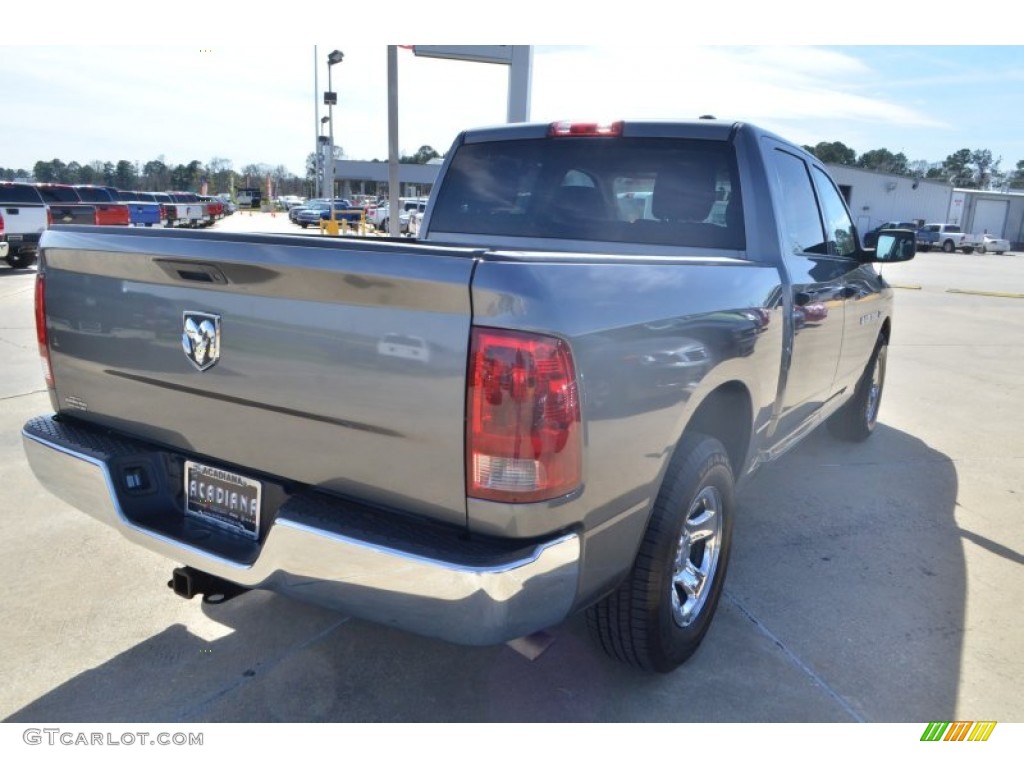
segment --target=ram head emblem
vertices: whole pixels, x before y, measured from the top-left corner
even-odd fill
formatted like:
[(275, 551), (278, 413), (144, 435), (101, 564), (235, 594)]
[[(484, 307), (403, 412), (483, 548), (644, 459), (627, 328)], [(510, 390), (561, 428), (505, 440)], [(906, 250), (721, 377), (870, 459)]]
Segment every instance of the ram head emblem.
[(187, 357), (198, 370), (203, 371), (215, 365), (219, 358), (220, 350), (220, 316), (197, 312), (183, 312), (183, 323), (182, 346)]

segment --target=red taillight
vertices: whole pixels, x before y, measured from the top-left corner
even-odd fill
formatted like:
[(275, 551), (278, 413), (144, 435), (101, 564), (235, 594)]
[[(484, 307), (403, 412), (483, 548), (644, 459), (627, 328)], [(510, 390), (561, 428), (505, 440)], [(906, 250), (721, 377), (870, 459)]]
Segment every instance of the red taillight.
[(549, 124), (548, 137), (579, 136), (622, 136), (623, 121), (608, 123), (560, 121)]
[(565, 341), (544, 335), (476, 327), (472, 332), (467, 397), (466, 459), (467, 493), (470, 497), (503, 502), (533, 502), (556, 498), (576, 490), (582, 483), (582, 447), (580, 408), (571, 351)]
[(51, 227), (53, 224), (53, 220), (52, 211), (50, 206), (46, 206), (47, 228)]
[(45, 282), (43, 273), (37, 273), (35, 288), (35, 316), (39, 353), (46, 386), (50, 389), (55, 387), (51, 366), (46, 323), (45, 300)]
[(5, 232), (5, 225), (4, 220), (2, 214), (0, 214), (0, 236), (2, 236)]

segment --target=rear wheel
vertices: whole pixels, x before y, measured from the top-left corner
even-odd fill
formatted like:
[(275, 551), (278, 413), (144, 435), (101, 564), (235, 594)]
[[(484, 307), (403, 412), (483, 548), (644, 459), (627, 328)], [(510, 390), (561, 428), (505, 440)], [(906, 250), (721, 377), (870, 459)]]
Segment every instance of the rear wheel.
[(707, 631), (721, 595), (728, 562), (734, 507), (734, 477), (726, 450), (716, 438), (691, 432), (677, 446), (631, 571), (619, 588), (587, 611), (588, 628), (605, 652), (615, 659), (649, 670), (668, 673), (687, 660), (697, 649)]
[(984, 244), (977, 246), (977, 252), (980, 254), (985, 254), (986, 252), (986, 246)]
[(880, 337), (874, 351), (856, 388), (853, 397), (829, 419), (828, 426), (833, 435), (841, 439), (856, 442), (866, 440), (875, 429), (884, 384), (887, 354), (887, 344), (885, 339)]
[(16, 269), (26, 268), (36, 262), (36, 257), (35, 253), (29, 252), (20, 252), (18, 253), (9, 253), (6, 260), (10, 267)]

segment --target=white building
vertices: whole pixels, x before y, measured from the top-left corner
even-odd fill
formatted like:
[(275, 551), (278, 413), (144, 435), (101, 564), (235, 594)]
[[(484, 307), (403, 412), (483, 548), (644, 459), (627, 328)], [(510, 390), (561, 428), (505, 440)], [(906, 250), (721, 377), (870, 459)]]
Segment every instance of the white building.
[(944, 223), (957, 224), (966, 232), (976, 234), (987, 233), (1008, 239), (1016, 250), (1024, 247), (1024, 193), (987, 191), (955, 188), (949, 183), (931, 179), (917, 179), (843, 165), (828, 165), (829, 170), (847, 201), (859, 232), (864, 233), (888, 221), (915, 221), (919, 223)]
[(920, 223), (946, 222), (954, 191), (951, 184), (937, 180), (912, 178), (843, 165), (828, 165), (829, 170), (847, 201), (859, 232), (864, 233), (888, 221), (916, 221)]
[(971, 189), (954, 189), (948, 216), (948, 223), (959, 224), (964, 231), (976, 234), (986, 233), (1008, 239), (1016, 250), (1024, 246), (1024, 193), (986, 191)]

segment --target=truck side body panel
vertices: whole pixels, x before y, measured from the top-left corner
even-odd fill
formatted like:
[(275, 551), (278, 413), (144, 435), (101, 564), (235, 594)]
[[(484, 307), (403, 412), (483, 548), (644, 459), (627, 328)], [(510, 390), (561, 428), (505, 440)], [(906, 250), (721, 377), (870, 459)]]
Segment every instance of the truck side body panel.
[(769, 297), (779, 296), (780, 278), (776, 268), (737, 260), (684, 258), (652, 264), (624, 258), (609, 262), (576, 258), (531, 260), (529, 253), (506, 258), (493, 253), (477, 267), (473, 284), (474, 324), (483, 326), (550, 333), (569, 340), (577, 367), (585, 427), (584, 487), (577, 496), (550, 504), (512, 505), (469, 499), (469, 529), (500, 536), (538, 536), (576, 525), (583, 531), (583, 574), (578, 602), (584, 606), (624, 572), (633, 560), (622, 553), (635, 551), (674, 448), (699, 405), (719, 388), (734, 388), (749, 400), (750, 412), (742, 427), (752, 443), (746, 453), (751, 459), (767, 438), (781, 362), (784, 326), (781, 306), (768, 306)]

